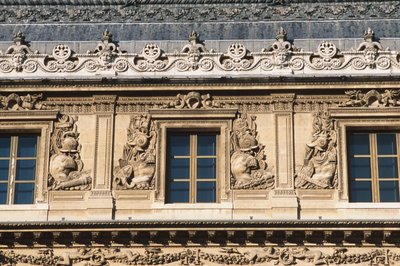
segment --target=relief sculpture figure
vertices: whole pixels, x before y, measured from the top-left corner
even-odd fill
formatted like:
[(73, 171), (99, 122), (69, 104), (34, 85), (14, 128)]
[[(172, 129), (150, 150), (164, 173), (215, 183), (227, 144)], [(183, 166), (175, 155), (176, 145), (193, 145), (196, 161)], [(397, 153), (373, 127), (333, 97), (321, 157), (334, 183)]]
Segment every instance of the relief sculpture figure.
[(246, 115), (243, 115), (234, 121), (233, 128), (233, 132), (231, 136), (231, 142), (232, 146), (231, 151), (231, 168), (233, 188), (240, 189), (260, 189), (273, 187), (274, 183), (274, 177), (270, 170), (267, 167), (267, 163), (265, 162), (264, 145), (259, 144), (257, 137), (257, 133), (254, 122), (255, 117), (251, 117), (251, 124), (249, 125)]
[(50, 189), (57, 190), (84, 190), (90, 188), (92, 179), (90, 176), (88, 171), (83, 171), (83, 163), (80, 157), (81, 146), (79, 143), (79, 134), (77, 131), (77, 127), (75, 123), (76, 119), (66, 115), (61, 115), (55, 126), (55, 131), (52, 137), (50, 165), (50, 175), (48, 185)]
[(114, 185), (119, 189), (145, 189), (150, 187), (155, 171), (155, 145), (156, 135), (149, 115), (145, 114), (133, 116), (130, 123), (127, 136), (128, 140), (123, 149), (123, 155), (121, 159), (119, 159), (119, 166), (114, 169)]
[(310, 143), (306, 145), (306, 153), (303, 165), (297, 173), (295, 177), (295, 184), (297, 188), (320, 188), (327, 189), (336, 187), (337, 179), (337, 166), (336, 133), (332, 120), (327, 112), (319, 112), (314, 116), (313, 127), (313, 139)]

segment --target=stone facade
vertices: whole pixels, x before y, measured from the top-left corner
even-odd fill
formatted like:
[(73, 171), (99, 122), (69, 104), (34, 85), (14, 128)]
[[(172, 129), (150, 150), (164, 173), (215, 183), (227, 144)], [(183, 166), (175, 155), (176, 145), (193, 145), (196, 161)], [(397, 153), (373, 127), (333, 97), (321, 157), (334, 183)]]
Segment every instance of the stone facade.
[[(393, 33), (393, 27), (378, 27), (383, 23), (397, 23), (398, 3), (394, 1), (368, 2), (316, 1), (219, 1), (215, 0), (185, 1), (81, 1), (56, 0), (35, 4), (31, 1), (0, 0), (0, 130), (0, 140), (11, 138), (9, 156), (0, 148), (0, 219), (0, 265), (343, 265), (400, 265), (400, 206), (400, 202), (358, 202), (352, 199), (349, 132), (389, 132), (397, 134), (397, 149), (400, 149), (400, 62), (397, 32)], [(215, 154), (203, 157), (215, 159), (215, 198), (210, 202), (199, 202), (192, 194), (187, 203), (170, 203), (171, 134), (190, 134), (190, 157), (180, 156), (195, 165), (197, 138), (201, 133), (216, 136)], [(26, 134), (37, 136), (32, 199), (29, 204), (17, 204), (15, 183), (28, 183), (19, 179), (14, 161), (31, 160), (33, 156), (21, 159), (18, 139)], [(234, 38), (240, 31), (219, 32), (220, 40), (209, 37), (233, 22), (243, 25), (244, 39)], [(332, 39), (324, 38), (332, 19), (336, 19), (340, 30), (332, 32)], [(295, 28), (319, 24), (312, 33)], [(163, 34), (158, 35), (142, 29), (153, 26)], [(187, 40), (168, 38), (183, 31)], [(192, 25), (203, 21), (204, 33)], [(73, 35), (81, 28), (87, 29), (87, 35)], [(252, 39), (251, 34), (261, 31), (265, 34)], [(37, 22), (28, 30), (25, 21)], [(56, 27), (68, 29), (63, 36)], [(191, 167), (190, 179), (198, 173)], [(137, 33), (127, 31), (136, 25)], [(367, 26), (361, 23), (363, 19), (372, 24)], [(376, 34), (369, 26), (375, 26)]]

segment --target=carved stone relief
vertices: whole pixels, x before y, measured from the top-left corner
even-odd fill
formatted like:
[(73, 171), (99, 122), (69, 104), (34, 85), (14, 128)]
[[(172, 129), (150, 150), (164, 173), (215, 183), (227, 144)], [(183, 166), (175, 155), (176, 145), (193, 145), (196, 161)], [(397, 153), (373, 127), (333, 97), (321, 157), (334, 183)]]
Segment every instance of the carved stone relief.
[(41, 94), (28, 94), (25, 96), (20, 96), (17, 94), (13, 93), (7, 96), (1, 96), (0, 94), (0, 108), (4, 110), (38, 110), (45, 109), (45, 105), (40, 101), (43, 96), (42, 92)]
[(175, 100), (172, 101), (163, 105), (162, 108), (167, 108), (186, 109), (184, 108), (191, 109), (197, 109), (204, 108), (202, 109), (213, 108), (218, 108), (221, 106), (216, 103), (213, 100), (210, 95), (211, 94), (206, 94), (202, 95), (198, 92), (190, 92), (186, 95), (180, 94), (177, 95)]
[(123, 154), (121, 159), (119, 159), (119, 165), (114, 170), (114, 187), (117, 189), (150, 189), (154, 187), (153, 179), (155, 172), (155, 165), (156, 161), (155, 146), (157, 136), (153, 123), (149, 114), (137, 114), (132, 117), (130, 123), (127, 134), (127, 140), (128, 140), (123, 149)]
[(298, 188), (321, 189), (326, 189), (337, 188), (337, 149), (336, 151), (337, 136), (333, 121), (328, 112), (318, 112), (314, 114), (313, 126), (312, 141), (306, 147), (306, 153), (303, 166), (299, 169), (295, 175), (295, 187)]
[(269, 189), (274, 187), (274, 176), (270, 169), (268, 169), (265, 159), (264, 148), (266, 147), (258, 142), (258, 134), (255, 122), (255, 116), (251, 116), (249, 120), (246, 114), (241, 114), (233, 123), (233, 131), (231, 135), (231, 172), (232, 176), (231, 185), (231, 189)]
[(391, 107), (400, 106), (400, 90), (385, 90), (383, 94), (375, 90), (371, 90), (363, 94), (361, 90), (351, 90), (344, 93), (350, 98), (344, 102), (343, 102), (338, 106), (345, 107)]
[(60, 115), (58, 120), (55, 124), (55, 129), (51, 137), (50, 158), (50, 164), (48, 186), (50, 190), (85, 190), (90, 189), (92, 180), (90, 176), (90, 171), (83, 171), (84, 165), (80, 157), (81, 146), (79, 143), (79, 134), (77, 130), (76, 120), (78, 119), (67, 115)]
[(340, 265), (344, 264), (359, 265), (397, 265), (400, 261), (400, 254), (396, 253), (393, 249), (359, 249), (355, 252), (343, 247), (329, 249), (325, 248), (290, 247), (282, 248), (275, 247), (255, 248), (248, 249), (244, 248), (227, 247), (210, 249), (204, 248), (179, 248), (172, 250), (166, 248), (150, 247), (144, 249), (112, 248), (88, 248), (84, 247), (79, 249), (66, 251), (60, 254), (57, 250), (48, 248), (39, 250), (37, 255), (26, 255), (23, 251), (5, 250), (0, 250), (0, 261), (8, 265), (14, 265), (18, 263), (23, 263), (29, 265), (46, 265), (50, 266), (63, 265), (69, 266), (76, 265), (99, 266), (104, 265), (113, 265), (117, 263), (120, 265), (166, 265), (170, 264), (177, 265), (206, 265), (210, 264), (231, 265), (264, 265), (267, 263), (273, 265)]

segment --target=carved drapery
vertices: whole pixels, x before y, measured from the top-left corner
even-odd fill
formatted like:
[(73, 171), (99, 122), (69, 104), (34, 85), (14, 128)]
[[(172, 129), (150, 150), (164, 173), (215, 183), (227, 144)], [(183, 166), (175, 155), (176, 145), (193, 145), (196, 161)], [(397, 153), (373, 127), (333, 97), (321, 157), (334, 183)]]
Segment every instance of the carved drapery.
[(70, 116), (61, 114), (55, 124), (55, 128), (51, 138), (50, 155), (50, 164), (48, 186), (50, 190), (85, 190), (90, 189), (92, 180), (90, 176), (90, 171), (86, 170), (86, 171), (83, 170), (84, 166), (83, 162), (80, 157), (81, 145), (79, 142), (79, 135), (76, 123), (77, 117)]
[(337, 142), (337, 135), (332, 118), (330, 117), (328, 112), (318, 112), (314, 114), (313, 126), (312, 141), (306, 147), (306, 153), (303, 166), (298, 170), (295, 176), (295, 188), (308, 188), (315, 189), (320, 188), (324, 189), (337, 188), (337, 152), (336, 148)]
[[(144, 76), (154, 76), (154, 72), (159, 73), (170, 73), (177, 77), (188, 74), (205, 73), (209, 76), (216, 75), (221, 76), (221, 72), (228, 74), (234, 71), (241, 72), (241, 75), (273, 74), (277, 71), (287, 70), (285, 75), (291, 75), (299, 71), (304, 74), (313, 74), (322, 70), (324, 75), (330, 75), (329, 71), (344, 71), (343, 75), (350, 75), (349, 71), (360, 74), (374, 69), (385, 70), (389, 73), (400, 71), (400, 64), (397, 52), (386, 49), (375, 39), (373, 31), (369, 28), (364, 35), (364, 41), (359, 46), (346, 51), (340, 51), (333, 41), (324, 40), (318, 46), (316, 51), (304, 51), (295, 47), (287, 39), (285, 30), (281, 28), (277, 33), (275, 42), (260, 51), (249, 51), (244, 44), (236, 42), (230, 44), (227, 51), (218, 51), (208, 50), (195, 31), (189, 35), (189, 42), (178, 52), (163, 51), (157, 44), (150, 43), (146, 44), (140, 53), (122, 51), (118, 44), (112, 40), (112, 34), (108, 31), (103, 32), (100, 43), (93, 50), (86, 53), (80, 53), (73, 51), (67, 44), (59, 44), (55, 46), (51, 54), (41, 54), (31, 50), (22, 33), (18, 33), (14, 38), (14, 43), (4, 53), (0, 53), (0, 72), (6, 73), (11, 76), (17, 72), (21, 72), (27, 77), (42, 73), (57, 73), (57, 75), (65, 75), (70, 74), (90, 76), (95, 73), (117, 73), (125, 77)], [(331, 73), (337, 76), (337, 72)]]
[(274, 174), (269, 170), (265, 159), (264, 146), (258, 142), (258, 134), (255, 122), (255, 116), (251, 116), (249, 120), (246, 114), (241, 114), (233, 123), (233, 130), (231, 134), (231, 172), (232, 176), (231, 185), (231, 189), (271, 189), (274, 185)]
[(119, 165), (114, 170), (114, 187), (117, 189), (150, 189), (154, 188), (154, 181), (153, 179), (155, 171), (156, 156), (155, 154), (156, 132), (153, 123), (149, 114), (137, 114), (132, 117), (127, 132), (127, 143), (124, 145), (122, 158), (119, 161)]

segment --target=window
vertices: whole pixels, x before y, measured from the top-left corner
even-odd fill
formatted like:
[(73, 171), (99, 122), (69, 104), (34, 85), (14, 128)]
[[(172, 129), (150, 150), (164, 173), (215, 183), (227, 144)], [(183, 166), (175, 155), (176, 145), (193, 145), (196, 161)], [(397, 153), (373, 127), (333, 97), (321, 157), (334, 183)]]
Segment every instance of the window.
[(350, 202), (399, 202), (399, 184), (400, 180), (399, 175), (399, 165), (400, 155), (399, 151), (400, 133), (388, 132), (364, 133), (366, 132), (348, 132), (348, 143), (349, 159), (348, 157), (350, 184)]
[(34, 201), (35, 182), (36, 176), (37, 154), (38, 135), (32, 134), (21, 134), (19, 135), (3, 134), (0, 137), (0, 204), (32, 204)]
[(167, 203), (188, 203), (217, 202), (217, 159), (218, 135), (207, 133), (201, 134), (172, 132), (167, 135), (167, 180), (166, 189)]

